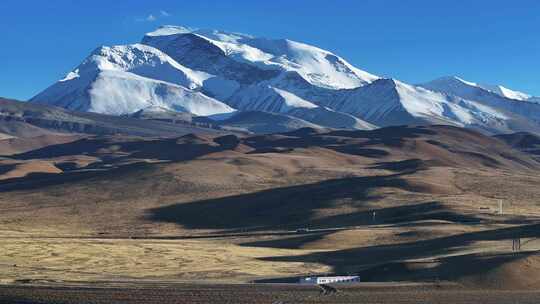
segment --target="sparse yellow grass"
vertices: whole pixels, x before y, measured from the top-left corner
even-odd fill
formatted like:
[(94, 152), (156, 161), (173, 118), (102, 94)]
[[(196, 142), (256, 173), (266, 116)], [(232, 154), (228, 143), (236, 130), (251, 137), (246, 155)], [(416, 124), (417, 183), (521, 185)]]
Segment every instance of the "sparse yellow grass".
[(198, 240), (168, 240), (164, 241), (126, 240), (38, 239), (13, 238), (11, 239), (0, 239), (0, 264), (1, 282), (11, 282), (22, 279), (39, 280), (80, 281), (141, 279), (152, 280), (200, 280), (238, 282), (248, 281), (255, 278), (279, 276), (289, 276), (313, 272), (330, 272), (329, 266), (313, 263), (275, 262), (258, 260), (261, 257), (299, 255), (314, 251), (246, 247), (218, 242)]
[[(310, 273), (325, 273), (332, 272), (332, 267), (321, 263), (305, 262), (279, 262), (259, 259), (265, 257), (298, 256), (316, 252), (331, 252), (332, 248), (324, 249), (284, 249), (261, 247), (247, 247), (234, 244), (229, 239), (186, 240), (66, 239), (37, 238), (0, 238), (0, 283), (12, 283), (18, 280), (43, 281), (76, 282), (86, 283), (96, 281), (126, 281), (137, 280), (163, 282), (199, 281), (214, 282), (247, 282), (252, 280), (270, 277), (285, 277), (303, 275)], [(445, 254), (436, 255), (418, 260), (428, 260), (459, 255), (477, 253), (494, 253), (505, 254), (511, 252), (511, 243), (507, 241), (479, 241)], [(540, 239), (522, 239), (523, 249), (527, 251), (540, 250)], [(351, 242), (347, 238), (355, 236), (355, 231), (336, 232), (335, 237), (345, 243)], [(384, 236), (389, 231), (382, 229), (375, 235)], [(311, 245), (305, 246), (313, 248), (320, 241), (316, 241)]]

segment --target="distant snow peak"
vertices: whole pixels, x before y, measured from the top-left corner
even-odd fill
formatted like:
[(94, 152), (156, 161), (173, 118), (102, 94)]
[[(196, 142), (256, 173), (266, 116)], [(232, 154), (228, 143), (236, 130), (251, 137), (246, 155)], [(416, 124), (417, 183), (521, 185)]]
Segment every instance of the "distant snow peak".
[(459, 87), (464, 85), (466, 86), (475, 87), (479, 87), (479, 85), (473, 82), (468, 81), (463, 79), (463, 78), (456, 76), (444, 76), (439, 78), (438, 78), (429, 82), (430, 83), (423, 84), (420, 86), (428, 85), (434, 87)]
[[(461, 86), (462, 91), (466, 87), (470, 88), (468, 89), (476, 88), (492, 93), (496, 94), (502, 97), (515, 100), (525, 101), (529, 101), (534, 102), (537, 97), (534, 97), (528, 94), (518, 91), (512, 90), (501, 85), (483, 84), (468, 81), (456, 76), (446, 76), (434, 80), (424, 84), (421, 86), (430, 87), (439, 90), (444, 91), (448, 91), (453, 88), (455, 89)], [(456, 94), (456, 92), (449, 92), (453, 94)]]
[(426, 88), (433, 91), (455, 96), (472, 101), (483, 106), (488, 107), (497, 111), (505, 113), (506, 117), (514, 116), (512, 119), (518, 119), (520, 123), (537, 125), (540, 121), (540, 105), (531, 100), (518, 100), (509, 98), (475, 83), (463, 81), (452, 81), (446, 78), (440, 78), (433, 81), (420, 85)]
[(522, 92), (512, 90), (500, 85), (481, 84), (480, 86), (487, 90), (488, 90), (501, 96), (504, 97), (512, 99), (524, 101), (528, 101), (534, 98), (530, 95)]
[(480, 86), (476, 83), (465, 80), (464, 79), (457, 76), (453, 76), (454, 79), (458, 81), (468, 85), (471, 86), (475, 86), (477, 87)]

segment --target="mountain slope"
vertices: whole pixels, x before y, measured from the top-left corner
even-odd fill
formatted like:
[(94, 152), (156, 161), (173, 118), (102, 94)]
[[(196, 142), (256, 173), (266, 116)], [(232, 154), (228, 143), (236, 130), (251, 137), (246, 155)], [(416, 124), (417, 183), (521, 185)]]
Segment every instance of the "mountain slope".
[(332, 110), (326, 107), (319, 106), (315, 108), (297, 108), (289, 110), (287, 114), (310, 122), (322, 126), (339, 129), (371, 130), (377, 128), (374, 124), (369, 123), (355, 116), (345, 113)]
[(534, 157), (540, 161), (540, 136), (533, 134), (525, 132), (519, 132), (517, 133), (496, 135), (495, 137), (503, 141), (513, 148), (517, 149), (526, 153), (532, 154)]
[(281, 114), (258, 111), (242, 111), (229, 118), (219, 122), (224, 129), (232, 130), (247, 131), (254, 133), (264, 134), (271, 133), (287, 132), (302, 128), (313, 128), (320, 129), (322, 127), (295, 117)]
[(16, 137), (27, 138), (62, 133), (103, 134), (123, 134), (143, 136), (176, 136), (189, 133), (204, 134), (222, 134), (224, 131), (208, 128), (202, 128), (195, 125), (185, 124), (175, 124), (151, 120), (146, 120), (121, 116), (115, 116), (86, 112), (76, 112), (52, 106), (11, 100), (0, 98), (0, 132)]
[(263, 111), (284, 114), (296, 117), (318, 125), (332, 128), (355, 129), (367, 130), (375, 128), (375, 126), (354, 116), (341, 112), (337, 112), (325, 107), (317, 105), (294, 94), (289, 91), (265, 84), (259, 84), (255, 85), (245, 86), (234, 93), (226, 102), (233, 107), (243, 111)]

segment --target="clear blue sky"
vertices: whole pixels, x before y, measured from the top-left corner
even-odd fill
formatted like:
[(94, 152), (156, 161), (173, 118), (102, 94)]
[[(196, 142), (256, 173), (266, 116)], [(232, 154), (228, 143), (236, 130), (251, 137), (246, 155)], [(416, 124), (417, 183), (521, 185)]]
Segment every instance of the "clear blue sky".
[(497, 83), (540, 96), (540, 0), (485, 0), (453, 1), (423, 0), (267, 0), (206, 1), (202, 0), (180, 1), (93, 0), (89, 1), (49, 0), (0, 0), (0, 96), (22, 99), (27, 99), (62, 77), (77, 65), (97, 46), (138, 42), (145, 33), (163, 24), (174, 24), (202, 28), (214, 28), (273, 38), (287, 38), (315, 45), (340, 55), (359, 68), (381, 76), (392, 77), (411, 83), (419, 83), (444, 75), (457, 75), (474, 82)]

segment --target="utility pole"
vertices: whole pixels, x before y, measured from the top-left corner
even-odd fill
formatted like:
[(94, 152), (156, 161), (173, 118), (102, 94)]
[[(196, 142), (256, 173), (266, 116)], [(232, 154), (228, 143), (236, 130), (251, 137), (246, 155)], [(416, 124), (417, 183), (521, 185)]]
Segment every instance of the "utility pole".
[(512, 246), (512, 251), (515, 252), (520, 252), (521, 250), (521, 238), (515, 238), (511, 241), (513, 241)]
[(499, 201), (499, 215), (503, 215), (503, 202), (501, 198)]

